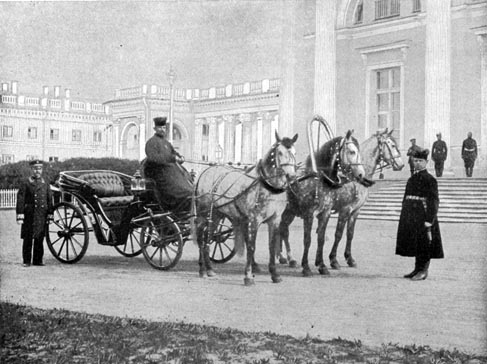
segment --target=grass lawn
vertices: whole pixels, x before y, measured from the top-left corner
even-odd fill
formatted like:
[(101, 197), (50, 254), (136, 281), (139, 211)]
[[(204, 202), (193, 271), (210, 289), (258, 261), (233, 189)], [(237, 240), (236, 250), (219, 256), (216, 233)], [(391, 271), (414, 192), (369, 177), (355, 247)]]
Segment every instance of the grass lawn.
[(487, 357), (480, 357), (456, 351), (434, 350), (426, 346), (411, 346), (401, 347), (393, 343), (385, 344), (378, 348), (367, 347), (358, 340), (353, 342), (339, 338), (329, 341), (325, 341), (308, 337), (300, 339), (269, 333), (256, 333), (181, 323), (154, 322), (98, 315), (91, 315), (63, 310), (44, 310), (0, 302), (0, 363), (159, 363), (196, 363), (200, 364), (221, 363), (249, 363), (254, 364), (277, 363), (427, 363), (435, 364), (446, 363), (487, 363)]

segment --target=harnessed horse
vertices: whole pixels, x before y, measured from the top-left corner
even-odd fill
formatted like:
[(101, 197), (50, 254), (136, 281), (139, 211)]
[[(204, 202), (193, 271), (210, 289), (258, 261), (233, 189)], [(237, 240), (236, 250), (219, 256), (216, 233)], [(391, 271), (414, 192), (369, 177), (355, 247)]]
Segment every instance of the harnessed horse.
[[(349, 179), (357, 179), (366, 184), (370, 183), (365, 177), (365, 170), (362, 164), (357, 140), (351, 136), (353, 132), (349, 130), (345, 137), (336, 137), (323, 144), (315, 154), (316, 167), (318, 175), (313, 171), (314, 163), (309, 155), (307, 159), (304, 170), (298, 171), (298, 177), (296, 182), (292, 184), (288, 190), (288, 205), (282, 215), (280, 226), (280, 234), (283, 241), (288, 242), (289, 231), (288, 227), (296, 215), (303, 219), (304, 237), (304, 250), (301, 264), (303, 269), (303, 275), (307, 276), (311, 274), (308, 262), (308, 253), (311, 243), (311, 232), (314, 214), (327, 210), (332, 203), (330, 191), (340, 186)], [(291, 259), (290, 248), (288, 252)]]
[(250, 285), (254, 284), (252, 269), (254, 258), (257, 230), (262, 222), (267, 223), (269, 232), (269, 270), (273, 282), (277, 283), (282, 280), (276, 270), (275, 259), (275, 249), (279, 240), (279, 224), (281, 215), (287, 205), (287, 197), (285, 192), (296, 172), (296, 166), (294, 144), (297, 139), (297, 134), (292, 138), (280, 138), (276, 131), (276, 142), (261, 160), (253, 167), (246, 171), (226, 166), (212, 166), (202, 172), (196, 184), (195, 193), (196, 223), (196, 235), (200, 253), (199, 258), (200, 276), (211, 276), (215, 274), (212, 268), (207, 244), (215, 227), (217, 222), (225, 217), (231, 221), (235, 235), (235, 243), (237, 251), (243, 251), (243, 244), (245, 244), (247, 255), (244, 284)]
[[(323, 249), (324, 245), (326, 228), (332, 211), (338, 212), (338, 219), (335, 234), (335, 241), (331, 252), (329, 256), (331, 267), (338, 270), (341, 267), (336, 259), (336, 252), (340, 241), (342, 237), (345, 225), (347, 225), (347, 244), (345, 252), (345, 258), (349, 266), (355, 267), (356, 263), (351, 254), (351, 244), (354, 233), (355, 224), (361, 208), (367, 200), (369, 191), (366, 185), (357, 181), (351, 181), (336, 189), (328, 189), (328, 197), (331, 202), (328, 206), (317, 215), (319, 221), (319, 225), (317, 230), (318, 238), (318, 246), (315, 264), (318, 267), (321, 274), (329, 274), (329, 273), (323, 261)], [(361, 153), (366, 173), (366, 178), (371, 179), (378, 167), (381, 172), (383, 168), (391, 167), (395, 171), (401, 170), (404, 166), (402, 159), (395, 140), (392, 136), (392, 129), (389, 133), (387, 129), (384, 131), (379, 131), (361, 144)], [(288, 216), (286, 221), (281, 222), (281, 232), (288, 254), (289, 259), (292, 260), (288, 237), (288, 226), (294, 217)]]

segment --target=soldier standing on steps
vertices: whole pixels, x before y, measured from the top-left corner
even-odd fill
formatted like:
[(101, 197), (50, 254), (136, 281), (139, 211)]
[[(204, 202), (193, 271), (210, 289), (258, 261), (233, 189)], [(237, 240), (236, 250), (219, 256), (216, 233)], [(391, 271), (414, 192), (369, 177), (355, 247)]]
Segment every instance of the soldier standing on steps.
[(428, 270), (430, 263), (430, 259), (435, 258), (439, 259), (444, 257), (441, 237), (437, 215), (439, 204), (438, 188), (436, 179), (428, 172), (426, 168), (429, 151), (426, 149), (417, 151), (412, 156), (415, 169), (414, 175), (408, 179), (403, 200), (397, 235), (396, 250), (397, 255), (412, 257), (416, 258), (414, 270), (410, 273), (405, 275), (404, 278), (410, 278), (414, 281), (425, 280), (428, 275)]
[(414, 170), (413, 155), (415, 152), (421, 149), (416, 143), (416, 139), (415, 138), (411, 138), (413, 139), (410, 139), (411, 145), (407, 152), (407, 156), (409, 157), (408, 162), (409, 163), (411, 176), (414, 174)]
[(476, 140), (472, 138), (472, 133), (468, 131), (467, 138), (463, 141), (462, 146), (461, 155), (463, 159), (467, 177), (472, 177), (474, 164), (477, 157), (477, 145)]
[(437, 140), (433, 143), (432, 150), (432, 158), (434, 162), (435, 170), (436, 177), (442, 177), (444, 166), (444, 162), (447, 157), (448, 149), (445, 142), (442, 139), (441, 133), (437, 133)]

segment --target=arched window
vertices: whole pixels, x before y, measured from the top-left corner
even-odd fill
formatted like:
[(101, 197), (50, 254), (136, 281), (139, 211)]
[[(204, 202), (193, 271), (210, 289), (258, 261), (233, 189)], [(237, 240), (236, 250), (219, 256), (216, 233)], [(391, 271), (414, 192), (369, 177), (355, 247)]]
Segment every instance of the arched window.
[(173, 125), (173, 141), (178, 141), (182, 139), (182, 135), (180, 129), (177, 127)]
[(357, 3), (354, 15), (354, 24), (361, 24), (363, 21), (363, 0), (361, 0)]

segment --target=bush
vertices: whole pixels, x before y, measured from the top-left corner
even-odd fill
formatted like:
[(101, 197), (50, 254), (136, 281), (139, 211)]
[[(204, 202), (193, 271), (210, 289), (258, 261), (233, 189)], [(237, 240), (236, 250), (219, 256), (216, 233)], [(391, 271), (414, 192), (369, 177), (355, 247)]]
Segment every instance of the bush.
[[(73, 158), (58, 162), (53, 162), (45, 163), (44, 168), (43, 175), (45, 179), (52, 183), (56, 181), (61, 171), (76, 170), (111, 170), (116, 171), (130, 175), (134, 174), (136, 170), (140, 168), (140, 163), (136, 160), (131, 160), (115, 158)], [(31, 174), (29, 163), (28, 161), (20, 161), (20, 162), (8, 164), (0, 166), (0, 189), (15, 189), (19, 187), (22, 180), (30, 176)]]

